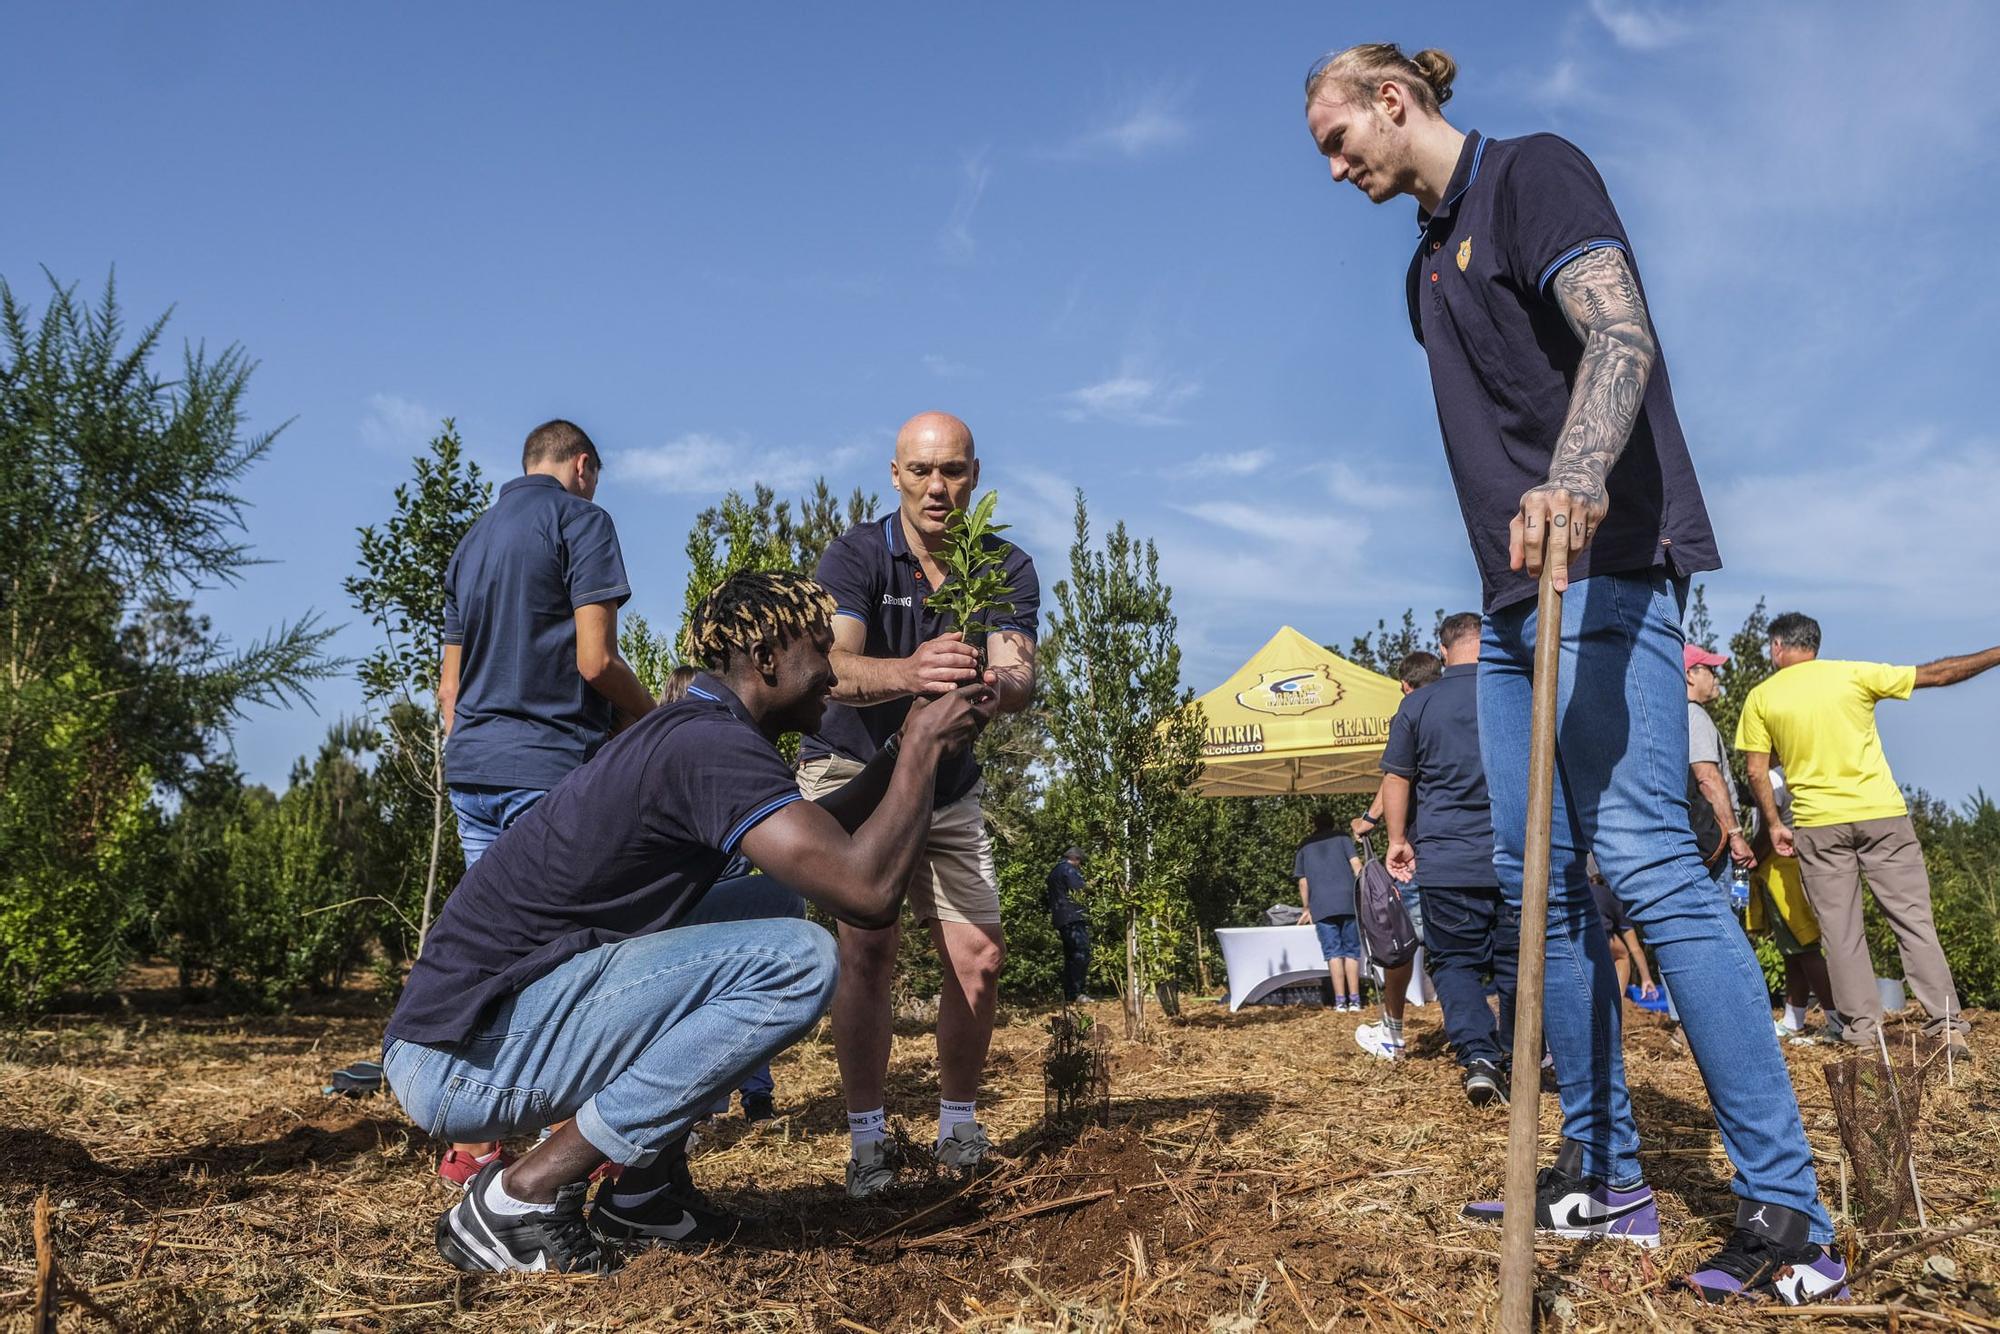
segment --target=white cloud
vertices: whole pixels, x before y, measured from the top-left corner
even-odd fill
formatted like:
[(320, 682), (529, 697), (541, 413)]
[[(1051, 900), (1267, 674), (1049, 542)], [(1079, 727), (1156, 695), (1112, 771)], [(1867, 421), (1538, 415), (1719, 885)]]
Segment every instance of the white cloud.
[(1191, 124), (1182, 110), (1191, 88), (1185, 81), (1166, 80), (1129, 92), (1088, 128), (1045, 156), (1058, 160), (1074, 161), (1113, 157), (1137, 159), (1180, 145), (1191, 136)]
[(999, 519), (1009, 524), (1036, 562), (1044, 591), (1044, 606), (1052, 605), (1053, 597), (1049, 590), (1057, 579), (1067, 576), (1066, 554), (1074, 539), (1075, 482), (1065, 477), (1030, 465), (993, 461), (983, 469), (984, 480), (1002, 495), (997, 510)]
[(931, 374), (944, 379), (954, 379), (963, 377), (974, 373), (970, 366), (937, 353), (924, 354), (921, 360), (923, 365)]
[(971, 261), (977, 252), (977, 243), (971, 229), (972, 218), (992, 176), (988, 151), (984, 148), (962, 156), (959, 166), (957, 192), (951, 212), (938, 238), (939, 251), (947, 260), (962, 263)]
[(1146, 358), (1128, 355), (1115, 375), (1064, 394), (1061, 415), (1069, 421), (1101, 421), (1126, 425), (1159, 426), (1179, 424), (1178, 410), (1200, 392), (1200, 382), (1152, 365)]
[(1652, 6), (1632, 0), (1590, 0), (1589, 9), (1621, 48), (1641, 52), (1653, 52), (1672, 46), (1690, 34), (1689, 24)]
[(1244, 450), (1203, 453), (1195, 458), (1167, 470), (1167, 475), (1180, 479), (1197, 480), (1231, 477), (1246, 477), (1262, 471), (1275, 457), (1274, 451), (1267, 448), (1253, 448)]
[(1529, 91), (1532, 100), (1551, 107), (1567, 105), (1580, 99), (1585, 89), (1584, 81), (1577, 62), (1572, 59), (1562, 59), (1544, 80)]
[(368, 397), (359, 430), (362, 443), (369, 448), (384, 451), (420, 450), (439, 431), (443, 415), (414, 400), (394, 394), (376, 393)]
[(859, 447), (850, 445), (819, 452), (767, 448), (703, 433), (690, 433), (660, 445), (613, 452), (607, 469), (622, 483), (628, 480), (657, 492), (675, 494), (717, 495), (732, 489), (746, 491), (759, 482), (784, 493), (802, 487), (821, 475), (836, 473), (859, 457)]
[(1843, 464), (1819, 455), (1807, 466), (1730, 475), (1707, 495), (1731, 584), (1787, 602), (1802, 601), (1859, 619), (1894, 612), (1937, 620), (1990, 624), (2000, 609), (2000, 526), (1993, 522), (1994, 477), (2000, 476), (2000, 442), (1990, 439), (1946, 443), (1933, 431), (1874, 443), (1861, 456)]

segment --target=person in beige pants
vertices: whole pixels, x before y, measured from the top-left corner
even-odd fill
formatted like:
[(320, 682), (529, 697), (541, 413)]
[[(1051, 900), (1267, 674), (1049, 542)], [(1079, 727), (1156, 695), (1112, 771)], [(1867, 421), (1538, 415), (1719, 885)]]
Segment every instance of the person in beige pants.
[[(1778, 671), (1750, 691), (1734, 742), (1745, 753), (1751, 783), (1777, 854), (1798, 857), (1806, 895), (1821, 925), (1832, 989), (1848, 1043), (1876, 1047), (1883, 1013), (1863, 924), (1862, 877), (1896, 933), (1908, 988), (1927, 1013), (1926, 1034), (1970, 1055), (1951, 971), (1937, 936), (1927, 870), (1905, 801), (1883, 754), (1873, 711), (1880, 698), (1908, 698), (1913, 689), (1956, 684), (2000, 664), (2000, 647), (1911, 667), (1819, 659), (1820, 625), (1802, 613), (1784, 613), (1770, 623), (1770, 657)], [(1769, 773), (1773, 762), (1783, 764), (1792, 798), (1792, 825), (1781, 819)]]

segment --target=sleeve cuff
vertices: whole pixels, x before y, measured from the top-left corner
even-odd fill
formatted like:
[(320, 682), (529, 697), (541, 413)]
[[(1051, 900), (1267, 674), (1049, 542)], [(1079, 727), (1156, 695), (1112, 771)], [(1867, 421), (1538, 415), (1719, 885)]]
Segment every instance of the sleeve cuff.
[(621, 584), (572, 596), (572, 608), (609, 602), (622, 604), (631, 597), (631, 590), (628, 584)]
[(1606, 248), (1616, 248), (1629, 254), (1629, 250), (1623, 242), (1613, 237), (1598, 237), (1582, 242), (1563, 251), (1544, 268), (1537, 283), (1537, 291), (1546, 291), (1550, 281), (1565, 265), (1589, 251)]
[(837, 607), (833, 615), (847, 617), (865, 622), (869, 619), (864, 613), (843, 607)]
[(795, 790), (779, 796), (757, 808), (739, 822), (728, 835), (721, 850), (732, 855), (736, 852), (741, 839), (755, 826), (785, 806), (803, 800), (802, 794)]

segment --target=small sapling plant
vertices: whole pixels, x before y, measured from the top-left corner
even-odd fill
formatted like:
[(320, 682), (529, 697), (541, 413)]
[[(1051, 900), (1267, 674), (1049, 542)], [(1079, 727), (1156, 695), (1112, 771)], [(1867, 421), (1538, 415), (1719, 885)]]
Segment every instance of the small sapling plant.
[(945, 547), (937, 554), (948, 578), (927, 600), (928, 605), (950, 615), (953, 628), (978, 650), (981, 670), (987, 666), (986, 641), (996, 616), (1015, 610), (1009, 598), (1013, 590), (1003, 565), (1012, 548), (1008, 544), (990, 540), (1009, 526), (992, 522), (998, 494), (990, 491), (968, 509), (954, 513), (947, 523)]

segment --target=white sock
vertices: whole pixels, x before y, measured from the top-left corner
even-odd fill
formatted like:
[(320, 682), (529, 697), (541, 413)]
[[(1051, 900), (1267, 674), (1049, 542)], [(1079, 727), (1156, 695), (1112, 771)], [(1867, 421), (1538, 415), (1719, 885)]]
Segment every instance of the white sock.
[(1788, 1002), (1785, 1006), (1785, 1026), (1794, 1029), (1803, 1029), (1807, 1021), (1807, 1014), (1806, 1007), (1793, 1005)]
[(508, 1215), (521, 1215), (549, 1209), (550, 1205), (522, 1201), (510, 1196), (504, 1185), (504, 1173), (495, 1173), (484, 1193), (483, 1201), (487, 1207), (497, 1213)]
[(865, 1145), (886, 1139), (886, 1113), (883, 1107), (857, 1113), (849, 1112), (847, 1118), (852, 1148), (858, 1149)]
[(955, 1127), (963, 1123), (975, 1122), (976, 1100), (957, 1102), (941, 1099), (940, 1103), (938, 1140), (941, 1142), (950, 1138)]

